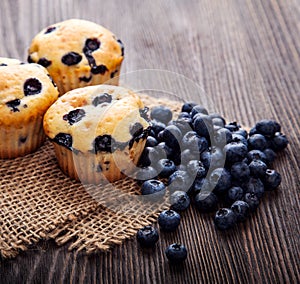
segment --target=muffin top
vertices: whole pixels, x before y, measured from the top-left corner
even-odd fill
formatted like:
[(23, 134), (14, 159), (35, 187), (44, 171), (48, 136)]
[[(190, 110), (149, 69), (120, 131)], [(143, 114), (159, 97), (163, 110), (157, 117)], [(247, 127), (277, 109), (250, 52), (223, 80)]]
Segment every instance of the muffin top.
[(24, 64), (23, 62), (17, 59), (11, 58), (0, 57), (0, 67), (11, 65), (17, 65)]
[(149, 125), (145, 116), (145, 109), (143, 104), (138, 95), (132, 91), (124, 88), (108, 85), (101, 85), (81, 88), (70, 91), (58, 99), (49, 109), (45, 115), (44, 120), (44, 129), (47, 136), (55, 142), (72, 150), (78, 150), (84, 152), (92, 152), (96, 153), (101, 151), (112, 152), (117, 149), (121, 149), (132, 144), (134, 140), (142, 138), (147, 134)]
[[(70, 70), (79, 71), (84, 74), (84, 72), (91, 72), (92, 75), (103, 74), (107, 71), (112, 71), (122, 62), (124, 54), (124, 48), (122, 43), (112, 32), (97, 24), (89, 21), (77, 19), (72, 19), (54, 24), (44, 29), (33, 38), (29, 50), (29, 54), (28, 61), (40, 64), (47, 68), (52, 77), (55, 78), (66, 72), (70, 72)], [(84, 81), (89, 79), (88, 77), (78, 78)]]
[(22, 128), (22, 124), (27, 120), (31, 120), (40, 115), (43, 115), (49, 107), (58, 97), (58, 92), (45, 68), (37, 64), (24, 64), (20, 65), (16, 65), (0, 66), (0, 125), (16, 125)]

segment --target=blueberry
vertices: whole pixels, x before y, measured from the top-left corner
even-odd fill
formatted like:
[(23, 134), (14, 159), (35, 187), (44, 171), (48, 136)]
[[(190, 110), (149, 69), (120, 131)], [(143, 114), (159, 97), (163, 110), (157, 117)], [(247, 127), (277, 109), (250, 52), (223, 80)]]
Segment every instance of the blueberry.
[(134, 123), (129, 126), (129, 132), (132, 136), (133, 137), (137, 137), (141, 135), (142, 135), (143, 131), (143, 125), (141, 123), (137, 122)]
[(67, 65), (68, 66), (76, 65), (77, 64), (82, 60), (82, 56), (79, 54), (75, 52), (71, 52), (64, 54), (61, 60), (63, 64)]
[(265, 189), (264, 191), (264, 186), (262, 182), (259, 178), (250, 177), (249, 181), (245, 184), (245, 189), (247, 193), (255, 193), (258, 198), (261, 198), (263, 196)]
[(193, 107), (197, 105), (196, 103), (192, 102), (187, 102), (183, 104), (181, 110), (183, 112), (191, 113), (189, 112), (191, 112)]
[[(218, 117), (214, 117), (213, 119), (212, 117), (212, 124), (215, 126), (217, 126), (221, 128), (224, 128), (225, 124), (224, 125), (224, 120)], [(211, 118), (211, 115), (210, 116)]]
[(92, 102), (93, 106), (95, 106), (95, 107), (99, 105), (99, 104), (106, 103), (111, 103), (112, 101), (112, 97), (111, 95), (107, 93), (102, 93), (104, 94), (101, 94), (95, 97)]
[(150, 118), (161, 122), (165, 124), (168, 124), (169, 120), (170, 122), (172, 118), (172, 113), (171, 109), (165, 106), (155, 106), (157, 107), (153, 107), (150, 113)]
[(159, 239), (159, 235), (157, 230), (154, 227), (150, 226), (146, 226), (140, 229), (139, 229), (136, 235), (137, 240), (140, 245), (144, 247), (152, 247), (156, 244)]
[(100, 46), (100, 42), (97, 38), (93, 38), (91, 39), (87, 39), (85, 43), (85, 46), (87, 50), (84, 51), (87, 51), (88, 50), (92, 52), (93, 51), (97, 50)]
[(250, 129), (249, 133), (249, 137), (255, 134), (259, 134), (258, 133), (255, 127), (254, 127)]
[(187, 192), (191, 186), (193, 182), (189, 176), (186, 171), (178, 170), (177, 170), (169, 177), (168, 182), (168, 187), (171, 192), (178, 191), (185, 191)]
[(124, 46), (123, 42), (119, 39), (117, 39), (117, 41), (121, 49), (121, 56), (124, 56)]
[(141, 194), (144, 195), (150, 195), (155, 198), (154, 200), (162, 198), (164, 196), (166, 189), (166, 188), (163, 182), (160, 181), (155, 179), (150, 179), (152, 180), (146, 180), (141, 186)]
[(181, 152), (181, 164), (186, 165), (190, 162), (188, 161), (194, 160), (198, 160), (200, 155), (199, 154), (198, 152), (194, 152), (189, 149), (186, 149)]
[(238, 130), (233, 132), (233, 134), (237, 134), (242, 136), (247, 139), (248, 135), (248, 133), (245, 129), (239, 128)]
[(161, 230), (168, 232), (175, 231), (179, 225), (181, 219), (180, 214), (173, 210), (165, 210), (161, 212), (158, 217), (158, 223)]
[(213, 191), (213, 187), (212, 186), (207, 178), (196, 178), (193, 183), (193, 184), (189, 190), (188, 193), (193, 196), (195, 196), (200, 192), (211, 192)]
[(187, 172), (194, 178), (201, 178), (206, 176), (206, 170), (202, 162), (198, 160), (192, 160), (188, 162), (187, 167)]
[(157, 164), (157, 162), (161, 159), (162, 159), (166, 158), (166, 154), (164, 150), (157, 146), (153, 147), (146, 147), (142, 153), (139, 162), (142, 166), (148, 166)]
[(101, 136), (97, 136), (94, 141), (93, 144), (93, 148), (95, 153), (97, 154), (97, 153), (102, 151), (107, 152), (113, 152), (113, 145), (116, 145), (114, 138), (113, 138), (109, 135), (105, 135)]
[(192, 131), (192, 119), (189, 117), (181, 117), (176, 120), (172, 121), (172, 124), (178, 127), (182, 133), (183, 135), (190, 131)]
[(146, 141), (146, 145), (144, 146), (149, 147), (154, 147), (158, 145), (158, 143), (157, 139), (152, 136), (148, 136)]
[(163, 130), (165, 129), (166, 125), (163, 123), (156, 120), (151, 120), (151, 130), (152, 128), (155, 134), (155, 136), (153, 137), (157, 138), (158, 133)]
[(63, 120), (68, 121), (69, 124), (72, 125), (75, 123), (79, 122), (84, 116), (85, 118), (85, 111), (82, 109), (76, 109), (69, 112), (69, 113), (64, 115), (63, 118)]
[(243, 136), (235, 132), (233, 133), (232, 134), (232, 142), (240, 142), (244, 144), (244, 145), (248, 147), (248, 143), (247, 139)]
[(223, 120), (222, 121), (224, 126), (226, 123), (225, 119), (219, 114), (217, 113), (212, 113), (208, 115), (212, 118), (210, 119), (215, 119), (215, 118)]
[(276, 170), (268, 169), (267, 169), (265, 173), (265, 175), (263, 179), (262, 180), (264, 184), (266, 190), (273, 190), (277, 188), (280, 185), (281, 181), (281, 176)]
[(55, 142), (60, 145), (65, 147), (70, 150), (72, 150), (72, 136), (70, 134), (64, 133), (58, 133), (53, 140)]
[(45, 34), (47, 34), (52, 32), (57, 28), (55, 26), (52, 26), (48, 27), (44, 33)]
[(264, 119), (256, 123), (255, 127), (257, 132), (258, 133), (262, 134), (262, 135), (270, 137), (274, 136), (276, 132), (280, 132), (281, 127), (280, 126), (277, 122), (273, 120)]
[(256, 194), (254, 193), (249, 192), (244, 195), (243, 200), (244, 201), (247, 203), (248, 203), (250, 211), (254, 211), (258, 208), (260, 201), (260, 200)]
[(180, 112), (178, 115), (178, 119), (185, 118), (189, 118), (190, 120), (191, 117), (189, 112)]
[(276, 152), (284, 150), (287, 146), (289, 142), (285, 135), (279, 132), (276, 132), (274, 136), (270, 141), (270, 148), (274, 150)]
[(214, 146), (207, 150), (201, 153), (200, 161), (201, 160), (206, 169), (213, 168), (211, 169), (216, 168), (223, 167), (225, 163), (225, 158), (221, 149)]
[(177, 211), (183, 211), (187, 209), (190, 205), (190, 199), (186, 191), (175, 191), (170, 195), (170, 199), (171, 209)]
[(241, 222), (245, 221), (248, 217), (250, 213), (250, 207), (248, 203), (244, 201), (240, 200), (237, 200), (231, 205), (231, 209), (235, 214), (237, 218), (237, 222)]
[(176, 171), (176, 167), (173, 161), (169, 159), (162, 159), (158, 161), (157, 166), (158, 172), (160, 177), (162, 178), (166, 178), (168, 177)]
[(267, 158), (265, 154), (263, 154), (265, 153), (259, 150), (252, 150), (247, 153), (247, 159), (248, 163), (250, 163), (254, 160), (260, 160), (264, 162), (265, 163), (267, 162)]
[(237, 221), (237, 217), (236, 215), (231, 209), (227, 208), (222, 208), (218, 210), (215, 215), (214, 222), (216, 226), (219, 230), (227, 230), (235, 226), (235, 225)]
[(175, 150), (168, 146), (167, 146), (165, 142), (160, 142), (157, 146), (153, 147), (160, 153), (164, 153), (162, 154), (163, 156), (159, 159), (166, 158), (173, 160), (176, 165), (179, 161), (180, 164), (180, 159), (178, 160), (178, 156), (180, 155), (180, 151), (173, 151)]
[(248, 138), (248, 146), (250, 150), (254, 150), (253, 149), (264, 151), (262, 150), (266, 149), (268, 144), (266, 138), (261, 134), (254, 134)]
[(91, 68), (91, 73), (96, 75), (99, 74), (103, 74), (101, 75), (105, 74), (105, 72), (109, 71), (107, 67), (105, 65), (101, 64), (99, 65), (93, 65)]
[(46, 68), (50, 66), (52, 63), (52, 61), (48, 60), (44, 57), (42, 58), (40, 58), (37, 63), (41, 65)]
[(221, 147), (222, 147), (227, 144), (231, 142), (232, 140), (232, 132), (225, 128), (220, 128), (222, 129), (217, 130), (213, 138), (213, 142), (212, 143)]
[(237, 123), (237, 122), (231, 122), (227, 124), (226, 123), (225, 128), (231, 131), (232, 132), (238, 131), (240, 129), (240, 125), (238, 124)]
[(20, 110), (18, 108), (19, 104), (20, 106), (21, 100), (19, 99), (14, 99), (16, 100), (12, 100), (8, 102), (6, 102), (7, 107), (11, 108), (11, 111), (15, 112), (19, 112)]
[(193, 123), (193, 127), (199, 136), (202, 136), (208, 139), (210, 139), (211, 134), (212, 136), (213, 129), (212, 118), (211, 120), (210, 116), (204, 114), (200, 114), (194, 119)]
[(149, 109), (148, 107), (143, 107), (145, 108), (139, 109), (140, 116), (146, 120), (149, 121), (148, 113)]
[(213, 170), (209, 177), (209, 181), (210, 183), (214, 188), (214, 192), (218, 194), (222, 194), (227, 192), (227, 191), (231, 186), (231, 176), (228, 170), (224, 168), (218, 168)]
[(248, 181), (250, 177), (250, 170), (248, 165), (244, 162), (236, 162), (238, 163), (234, 163), (231, 168), (231, 175), (234, 180), (240, 183), (243, 183)]
[(212, 192), (203, 190), (196, 194), (195, 199), (195, 205), (197, 209), (201, 212), (206, 213), (213, 212), (217, 209), (218, 201), (218, 197)]
[(34, 78), (30, 78), (26, 80), (23, 86), (23, 89), (25, 96), (34, 95), (39, 94), (41, 92), (42, 88), (42, 84), (38, 79)]
[(239, 200), (241, 200), (243, 198), (244, 192), (242, 188), (238, 186), (234, 186), (234, 187), (229, 188), (228, 193), (227, 191), (226, 201), (231, 204), (236, 201)]
[(187, 256), (187, 250), (185, 246), (181, 244), (175, 243), (174, 243), (167, 247), (167, 248), (165, 252), (166, 256), (171, 264), (179, 264), (186, 260)]
[(207, 109), (200, 105), (196, 105), (192, 108), (191, 112), (191, 116), (192, 118), (197, 114), (199, 113), (208, 115), (208, 113)]
[(243, 143), (239, 142), (231, 142), (223, 147), (223, 152), (226, 157), (226, 162), (230, 164), (231, 164), (242, 161), (246, 156), (248, 152), (248, 148)]
[(182, 138), (182, 134), (179, 128), (174, 125), (168, 125), (164, 130), (160, 132), (158, 137), (160, 141), (164, 141), (166, 144), (168, 146), (174, 149), (179, 150), (180, 148), (180, 144), (179, 144)]
[(158, 176), (157, 170), (151, 166), (146, 166), (148, 167), (144, 167), (138, 168), (137, 172), (135, 174), (135, 178), (139, 183), (143, 182), (147, 180), (154, 179)]
[(262, 177), (264, 176), (267, 169), (267, 165), (262, 161), (260, 160), (256, 160), (255, 158), (249, 165), (250, 172), (253, 177), (263, 178)]
[(208, 142), (205, 137), (200, 137), (197, 133), (193, 131), (189, 131), (183, 136), (182, 141), (182, 147), (185, 149), (189, 149), (193, 152), (198, 152), (200, 153), (204, 151), (208, 148)]
[(264, 150), (263, 153), (265, 154), (266, 158), (266, 162), (268, 165), (272, 164), (275, 160), (277, 156), (277, 155), (272, 149), (268, 148)]

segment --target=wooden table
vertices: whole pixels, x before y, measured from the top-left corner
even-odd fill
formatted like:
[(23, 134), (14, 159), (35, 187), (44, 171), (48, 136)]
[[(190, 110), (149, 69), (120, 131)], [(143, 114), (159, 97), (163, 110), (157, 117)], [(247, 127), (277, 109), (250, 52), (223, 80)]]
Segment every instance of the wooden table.
[[(299, 120), (300, 110), (300, 4), (298, 0), (190, 0), (140, 1), (120, 0), (103, 1), (55, 0), (51, 1), (17, 0), (0, 0), (0, 56), (26, 59), (26, 52), (32, 38), (39, 30), (53, 23), (70, 18), (82, 18), (102, 24), (119, 36), (125, 44), (125, 58), (122, 73), (143, 69), (156, 69), (169, 70), (185, 76), (203, 87), (207, 95), (212, 99), (215, 109), (227, 118), (250, 126), (261, 118), (273, 118), (279, 121), (290, 142), (287, 150), (278, 157), (274, 167), (282, 174), (282, 184), (278, 190), (267, 195), (257, 211), (246, 223), (227, 233), (216, 231), (211, 221), (211, 216), (204, 216), (191, 209), (184, 213), (182, 223), (177, 233), (161, 234), (160, 244), (153, 250), (142, 251), (134, 239), (125, 241), (122, 245), (114, 247), (110, 252), (87, 255), (68, 251), (66, 246), (58, 247), (53, 241), (42, 242), (13, 259), (0, 261), (0, 283), (178, 283), (256, 283), (300, 283), (299, 202), (300, 124)], [(173, 241), (180, 241), (188, 247), (189, 255), (184, 265), (179, 267), (170, 266), (164, 256), (164, 248)]]

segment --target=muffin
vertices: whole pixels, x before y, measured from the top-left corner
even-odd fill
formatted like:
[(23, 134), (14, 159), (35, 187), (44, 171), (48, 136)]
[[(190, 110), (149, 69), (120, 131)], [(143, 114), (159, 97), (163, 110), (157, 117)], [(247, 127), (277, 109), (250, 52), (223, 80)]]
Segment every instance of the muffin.
[(97, 184), (105, 182), (112, 182), (121, 179), (123, 176), (130, 175), (138, 161), (145, 145), (149, 130), (149, 126), (147, 118), (145, 114), (146, 110), (139, 96), (132, 91), (124, 88), (108, 85), (101, 85), (81, 88), (70, 91), (58, 99), (49, 109), (45, 115), (44, 120), (44, 129), (46, 134), (53, 143), (59, 166), (66, 175), (83, 183), (93, 184)]
[(0, 57), (0, 67), (11, 65), (17, 65), (24, 64), (23, 62), (17, 59), (11, 58)]
[(20, 65), (15, 65), (1, 66), (0, 71), (0, 158), (13, 158), (25, 155), (34, 151), (41, 146), (45, 139), (45, 135), (43, 131), (43, 117), (46, 111), (50, 106), (58, 97), (58, 90), (54, 85), (46, 69), (38, 64), (24, 64)]
[(28, 62), (40, 64), (46, 68), (57, 85), (61, 95), (70, 90), (81, 87), (106, 83), (107, 84), (117, 85), (121, 66), (124, 56), (124, 48), (123, 44), (112, 32), (97, 24), (89, 21), (77, 19), (71, 19), (50, 26), (44, 29), (33, 38), (29, 50)]

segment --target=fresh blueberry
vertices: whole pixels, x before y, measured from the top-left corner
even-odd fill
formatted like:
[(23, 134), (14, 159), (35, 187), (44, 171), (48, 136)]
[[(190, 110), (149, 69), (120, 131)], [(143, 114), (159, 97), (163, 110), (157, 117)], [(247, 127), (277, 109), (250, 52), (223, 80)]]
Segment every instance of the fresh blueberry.
[[(161, 153), (165, 153), (161, 159), (164, 158), (171, 159), (176, 165), (180, 163), (180, 151), (176, 151), (170, 147), (168, 146), (167, 146), (165, 142), (161, 142), (154, 148), (157, 150)], [(161, 152), (162, 151), (164, 152)]]
[(237, 217), (236, 215), (231, 209), (227, 208), (222, 208), (218, 210), (215, 215), (214, 222), (216, 226), (219, 230), (227, 230), (235, 226), (235, 225), (237, 221)]
[(38, 79), (34, 78), (30, 78), (26, 80), (23, 86), (24, 95), (26, 96), (39, 94), (41, 92), (42, 88), (42, 84)]
[(186, 149), (181, 152), (181, 164), (186, 165), (190, 162), (189, 161), (193, 160), (197, 160), (201, 157), (200, 156), (199, 152), (194, 152), (189, 149)]
[(263, 196), (265, 189), (264, 191), (264, 186), (262, 182), (259, 178), (250, 177), (249, 181), (245, 184), (245, 187), (246, 193), (255, 193), (258, 198), (261, 198)]
[(161, 230), (168, 232), (175, 231), (179, 225), (181, 219), (180, 214), (173, 210), (165, 210), (161, 212), (158, 217), (158, 223)]
[(191, 118), (190, 113), (188, 112), (180, 112), (178, 115), (178, 119), (185, 118)]
[(226, 158), (226, 162), (230, 164), (231, 164), (242, 161), (246, 156), (248, 152), (248, 148), (243, 143), (239, 142), (231, 142), (224, 146), (223, 151), (224, 154)]
[(156, 229), (152, 226), (146, 226), (140, 229), (139, 229), (136, 235), (137, 240), (140, 245), (144, 247), (152, 247), (157, 243), (159, 239), (159, 235), (157, 229)]
[(163, 123), (166, 125), (172, 118), (172, 113), (171, 109), (165, 106), (157, 106), (153, 107), (150, 113), (150, 118), (153, 119), (154, 119)]
[(179, 128), (174, 125), (168, 125), (164, 130), (160, 132), (158, 137), (160, 141), (162, 141), (166, 143), (166, 145), (174, 149), (179, 150), (180, 150), (180, 144), (179, 144), (182, 138), (182, 134)]
[(195, 196), (200, 192), (212, 192), (213, 190), (213, 186), (212, 186), (207, 178), (196, 178), (193, 184), (188, 192), (191, 196)]
[(221, 149), (213, 146), (201, 153), (201, 155), (200, 159), (205, 167), (206, 169), (213, 168), (211, 169), (216, 168), (223, 167), (225, 163), (225, 158)]
[(231, 131), (232, 132), (238, 131), (240, 129), (240, 125), (238, 124), (237, 123), (237, 122), (231, 122), (227, 124), (226, 123), (225, 128)]
[(149, 147), (154, 147), (158, 145), (158, 143), (157, 139), (152, 136), (148, 136), (146, 141), (146, 145), (144, 146)]
[(194, 178), (200, 178), (205, 177), (207, 172), (202, 162), (198, 160), (192, 160), (188, 162), (187, 167), (187, 172)]
[(263, 154), (265, 153), (259, 150), (252, 150), (247, 153), (247, 160), (249, 164), (254, 160), (260, 160), (264, 162), (265, 163), (267, 162), (267, 158), (265, 154)]
[(231, 206), (231, 209), (235, 214), (237, 218), (237, 222), (244, 222), (248, 217), (250, 213), (250, 207), (248, 203), (244, 201), (240, 200), (236, 200)]
[(189, 131), (183, 136), (182, 141), (182, 147), (185, 149), (189, 149), (193, 152), (197, 152), (200, 153), (204, 151), (208, 148), (208, 142), (205, 137), (200, 137), (197, 133), (193, 131)]
[(250, 211), (254, 211), (258, 208), (260, 201), (260, 200), (256, 194), (254, 193), (249, 192), (244, 195), (243, 200), (244, 201), (247, 203), (248, 203)]
[(196, 103), (192, 102), (187, 102), (183, 104), (182, 107), (181, 111), (183, 112), (187, 112), (189, 113), (191, 112), (193, 107), (197, 105)]
[(141, 183), (147, 180), (154, 179), (158, 176), (157, 170), (151, 166), (147, 166), (149, 167), (144, 167), (138, 168), (137, 172), (135, 174), (135, 179), (139, 182), (137, 183)]
[(196, 194), (195, 199), (195, 205), (197, 209), (201, 212), (205, 213), (214, 212), (217, 208), (218, 202), (218, 198), (213, 192), (204, 190), (201, 190), (200, 192)]
[(264, 177), (265, 173), (267, 169), (267, 166), (263, 161), (259, 160), (253, 160), (249, 165), (250, 172), (253, 177), (261, 178)]
[(274, 136), (274, 137), (271, 138), (270, 143), (270, 148), (274, 150), (276, 152), (284, 150), (287, 146), (289, 142), (285, 135), (279, 132), (276, 132)]
[(191, 131), (192, 131), (192, 119), (189, 117), (181, 117), (176, 120), (172, 121), (172, 124), (178, 127), (183, 135), (188, 132)]
[(267, 169), (265, 173), (265, 175), (263, 179), (262, 180), (264, 184), (265, 188), (265, 190), (273, 190), (277, 188), (280, 185), (281, 181), (281, 175), (275, 170), (271, 169)]
[(232, 140), (232, 132), (225, 128), (218, 129), (214, 136), (212, 144), (214, 143), (216, 145), (222, 147), (227, 144), (231, 142)]
[(239, 128), (238, 130), (233, 132), (233, 134), (237, 134), (243, 136), (246, 140), (248, 137), (248, 133), (245, 129)]
[(168, 177), (176, 171), (176, 167), (173, 161), (169, 159), (162, 159), (158, 161), (157, 166), (158, 172), (160, 177), (162, 178), (166, 178)]
[(169, 177), (168, 182), (168, 187), (171, 192), (178, 191), (183, 191), (187, 192), (190, 188), (192, 186), (193, 182), (186, 171), (178, 170), (177, 170)]
[(174, 243), (167, 247), (167, 248), (165, 252), (166, 256), (171, 264), (179, 264), (186, 260), (187, 256), (187, 250), (185, 246), (181, 244), (175, 243)]
[(191, 112), (191, 116), (192, 118), (197, 114), (199, 113), (208, 115), (208, 112), (206, 108), (200, 105), (196, 105), (192, 108)]
[(177, 211), (183, 211), (187, 209), (189, 207), (190, 203), (190, 199), (186, 191), (175, 191), (170, 195), (170, 199), (171, 209)]
[(227, 193), (226, 199), (227, 203), (232, 204), (234, 202), (243, 198), (244, 192), (242, 188), (238, 186), (234, 186), (230, 188), (229, 189)]
[(163, 130), (165, 129), (166, 125), (163, 123), (159, 121), (155, 120), (151, 120), (151, 129), (154, 131), (155, 135), (154, 137), (157, 138), (158, 133)]
[(236, 133), (238, 132), (233, 132), (232, 135), (232, 142), (240, 142), (244, 144), (248, 147), (248, 142), (246, 138), (240, 134)]
[(264, 119), (258, 122), (257, 122), (255, 126), (257, 133), (259, 133), (265, 136), (270, 137), (274, 136), (276, 132), (280, 132), (281, 127), (280, 126), (277, 122), (273, 120)]
[(231, 186), (231, 175), (228, 170), (227, 170), (224, 168), (218, 168), (213, 170), (209, 177), (209, 181), (210, 183), (214, 188), (214, 193), (219, 194), (223, 194), (227, 192), (227, 191)]
[(250, 170), (248, 165), (244, 162), (236, 162), (238, 163), (234, 163), (231, 168), (231, 175), (234, 180), (240, 183), (243, 183), (248, 181), (250, 177)]
[(143, 151), (139, 160), (139, 164), (143, 166), (152, 166), (156, 165), (159, 160), (167, 157), (167, 155), (164, 150), (157, 146), (153, 147), (145, 147)]
[(225, 119), (219, 114), (217, 113), (212, 113), (208, 115), (212, 118), (210, 119), (214, 119), (217, 118), (222, 120), (224, 126), (226, 123)]
[(208, 139), (210, 139), (211, 134), (212, 136), (212, 131), (213, 127), (212, 120), (210, 117), (210, 116), (204, 114), (200, 114), (194, 119), (193, 123), (193, 127), (199, 136), (202, 136)]
[(275, 160), (277, 156), (277, 155), (272, 149), (268, 148), (264, 150), (263, 153), (265, 154), (266, 158), (266, 163), (269, 165), (271, 165)]
[[(212, 122), (213, 126), (217, 126), (221, 128), (224, 128), (225, 124), (224, 125), (224, 121), (223, 119), (218, 117), (214, 117), (213, 119), (212, 117)], [(211, 118), (211, 115), (210, 116)]]
[(258, 133), (255, 127), (254, 127), (250, 129), (249, 133), (249, 137), (255, 134), (259, 134)]
[(155, 179), (151, 179), (144, 182), (141, 187), (141, 194), (144, 195), (154, 195), (157, 197), (163, 197), (165, 193), (166, 189), (166, 188), (163, 182), (160, 181)]
[(248, 138), (248, 146), (250, 150), (256, 149), (254, 150), (260, 150), (262, 151), (267, 148), (268, 144), (266, 138), (261, 134), (254, 134)]

